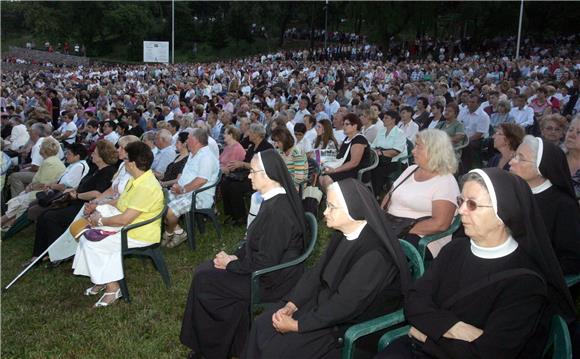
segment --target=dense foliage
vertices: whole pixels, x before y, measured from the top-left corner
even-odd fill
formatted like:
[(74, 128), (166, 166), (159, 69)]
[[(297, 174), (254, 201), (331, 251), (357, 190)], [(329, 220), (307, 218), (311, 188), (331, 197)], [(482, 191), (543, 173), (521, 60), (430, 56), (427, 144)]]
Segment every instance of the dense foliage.
[[(131, 60), (140, 60), (143, 40), (171, 40), (171, 1), (140, 2), (72, 1), (48, 2), (2, 2), (2, 42), (25, 38), (42, 42), (49, 41), (53, 44), (64, 42), (85, 44), (89, 56), (107, 56), (120, 46), (123, 50), (118, 56)], [(395, 39), (410, 39), (426, 34), (437, 38), (470, 36), (477, 41), (499, 35), (516, 35), (520, 2), (330, 2), (328, 10), (328, 31), (353, 32), (366, 35), (374, 43), (384, 47)], [(238, 49), (239, 55), (274, 49), (284, 45), (284, 32), (290, 28), (298, 28), (311, 35), (325, 27), (325, 2), (207, 2), (201, 1), (187, 2), (175, 1), (175, 29), (176, 51), (191, 56), (219, 50), (229, 47)], [(524, 30), (528, 33), (544, 35), (578, 32), (578, 9), (574, 2), (561, 2), (555, 6), (553, 2), (525, 2)], [(310, 45), (314, 44), (314, 37), (309, 35)]]

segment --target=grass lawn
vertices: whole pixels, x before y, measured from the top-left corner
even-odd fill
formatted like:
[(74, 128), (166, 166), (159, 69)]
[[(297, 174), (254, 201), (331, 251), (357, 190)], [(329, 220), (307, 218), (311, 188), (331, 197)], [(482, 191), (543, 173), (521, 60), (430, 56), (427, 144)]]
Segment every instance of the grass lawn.
[[(186, 243), (174, 249), (162, 249), (171, 275), (172, 285), (168, 290), (150, 260), (143, 264), (140, 258), (131, 258), (125, 261), (125, 273), (132, 300), (130, 304), (122, 301), (108, 308), (92, 309), (98, 297), (85, 297), (82, 292), (91, 285), (89, 278), (72, 275), (71, 262), (62, 263), (58, 268), (46, 269), (43, 265), (37, 266), (1, 296), (1, 358), (184, 358), (189, 350), (179, 342), (181, 320), (194, 268), (201, 262), (211, 258), (222, 249), (231, 252), (244, 234), (243, 228), (222, 226), (223, 236), (222, 242), (217, 240), (212, 226), (207, 226), (207, 233), (197, 236), (198, 244), (196, 251), (191, 251)], [(35, 227), (31, 226), (15, 237), (2, 243), (2, 257), (1, 270), (3, 287), (20, 272), (22, 263), (31, 256)], [(329, 236), (328, 230), (321, 225), (317, 247), (311, 260), (318, 257)]]

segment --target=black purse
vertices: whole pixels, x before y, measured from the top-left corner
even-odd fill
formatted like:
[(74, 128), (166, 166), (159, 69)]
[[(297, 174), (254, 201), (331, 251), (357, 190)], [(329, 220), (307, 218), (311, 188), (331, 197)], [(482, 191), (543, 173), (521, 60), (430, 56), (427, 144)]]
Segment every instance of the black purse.
[(38, 202), (38, 204), (42, 207), (49, 207), (54, 201), (59, 199), (63, 197), (64, 193), (60, 191), (56, 190), (50, 190), (46, 191), (36, 192), (36, 198)]

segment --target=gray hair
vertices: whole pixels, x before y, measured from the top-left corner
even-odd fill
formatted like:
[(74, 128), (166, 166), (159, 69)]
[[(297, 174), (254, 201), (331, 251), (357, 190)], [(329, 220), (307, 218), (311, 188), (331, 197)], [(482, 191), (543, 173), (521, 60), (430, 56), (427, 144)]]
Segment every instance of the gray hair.
[(39, 137), (46, 137), (48, 132), (46, 127), (44, 124), (40, 123), (35, 123), (31, 125), (31, 130), (32, 130), (38, 133)]
[(192, 136), (199, 142), (204, 146), (208, 146), (208, 132), (205, 130), (201, 128), (195, 128), (190, 131), (186, 131)]
[(249, 132), (250, 132), (259, 136), (263, 139), (266, 135), (266, 130), (264, 126), (262, 124), (258, 123), (252, 123), (249, 128)]
[(162, 140), (170, 143), (172, 140), (172, 136), (168, 129), (162, 129), (158, 131), (157, 130), (156, 136), (157, 136)]
[(458, 164), (450, 138), (444, 131), (436, 129), (426, 129), (418, 133), (416, 137), (417, 141), (421, 141), (425, 145), (428, 150), (429, 156), (427, 167), (428, 170), (435, 172), (440, 175), (453, 174), (457, 171)]
[(156, 133), (155, 131), (146, 131), (142, 136), (142, 138), (143, 142), (148, 141), (153, 142), (155, 137)]
[(525, 135), (520, 146), (525, 144), (527, 146), (531, 149), (532, 155), (534, 157), (530, 158), (530, 162), (532, 160), (537, 167), (538, 158), (537, 157), (539, 146), (539, 139), (531, 135)]
[(131, 143), (140, 141), (138, 140), (140, 139), (136, 136), (132, 135), (128, 135), (121, 137), (118, 141), (118, 146), (125, 148), (125, 146)]

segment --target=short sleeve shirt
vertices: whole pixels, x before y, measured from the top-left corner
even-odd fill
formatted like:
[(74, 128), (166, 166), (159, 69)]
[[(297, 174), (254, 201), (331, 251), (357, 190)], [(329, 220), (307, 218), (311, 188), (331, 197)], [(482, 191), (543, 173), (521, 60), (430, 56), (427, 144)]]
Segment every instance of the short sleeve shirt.
[[(131, 223), (133, 224), (148, 220), (156, 216), (163, 210), (164, 204), (164, 197), (162, 189), (159, 183), (150, 169), (139, 177), (134, 179), (130, 180), (117, 202), (117, 207), (121, 212), (125, 212), (129, 208), (140, 212), (139, 216)], [(160, 224), (161, 219), (138, 228), (129, 231), (128, 236), (133, 239), (148, 243), (155, 243), (160, 241)]]
[(451, 137), (452, 137), (458, 134), (465, 134), (465, 130), (464, 125), (460, 122), (456, 120), (450, 123), (446, 121), (442, 121), (437, 125), (437, 129), (439, 129), (445, 132)]
[(393, 184), (393, 188), (396, 188), (392, 194), (391, 203), (388, 209), (389, 213), (395, 216), (409, 218), (419, 218), (427, 216), (432, 216), (432, 202), (438, 200), (446, 200), (456, 205), (457, 197), (460, 193), (458, 184), (452, 174), (442, 175), (438, 175), (428, 180), (419, 182), (414, 179), (414, 174), (410, 176), (399, 186), (399, 184), (418, 166), (414, 165), (406, 169)]
[[(194, 156), (190, 156), (186, 163), (181, 176), (178, 180), (178, 184), (183, 187), (197, 178), (202, 178), (208, 181), (206, 185), (210, 185), (217, 180), (219, 169), (219, 162), (208, 146), (203, 146)], [(215, 191), (215, 187), (212, 188), (202, 192), (196, 197), (196, 204), (198, 208), (212, 208)]]
[(68, 188), (77, 188), (79, 184), (82, 179), (89, 171), (89, 167), (86, 161), (82, 160), (69, 165), (66, 169), (59, 181), (59, 183), (64, 185)]
[(400, 151), (398, 155), (392, 158), (392, 161), (397, 161), (399, 158), (407, 156), (407, 149), (406, 142), (407, 138), (402, 130), (396, 126), (392, 128), (390, 132), (387, 135), (387, 130), (383, 125), (379, 130), (376, 137), (371, 146), (373, 148), (381, 148), (387, 150), (395, 150)]

